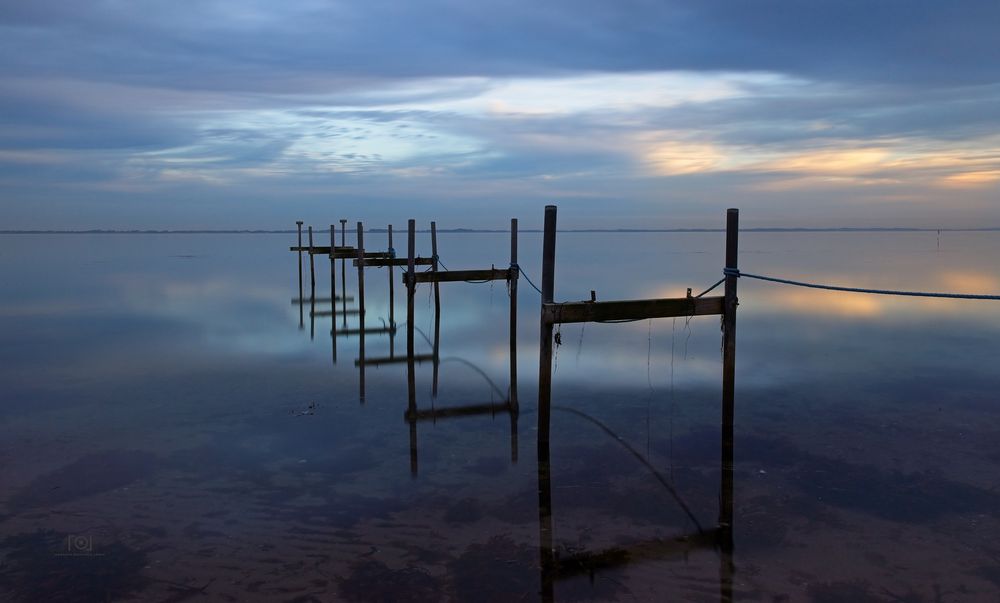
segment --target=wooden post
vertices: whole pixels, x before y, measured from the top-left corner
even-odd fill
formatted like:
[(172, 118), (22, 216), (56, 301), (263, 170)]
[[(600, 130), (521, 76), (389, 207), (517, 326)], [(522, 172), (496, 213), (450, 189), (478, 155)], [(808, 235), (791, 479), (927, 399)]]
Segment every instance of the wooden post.
[[(393, 328), (395, 325), (394, 314), (394, 267), (390, 264), (388, 268), (389, 276), (389, 323)], [(395, 255), (393, 245), (393, 231), (392, 226), (390, 223), (387, 228), (388, 238), (388, 250), (393, 259)]]
[[(390, 264), (388, 268), (389, 278), (389, 325), (394, 329), (396, 325), (394, 317), (394, 266)], [(388, 236), (388, 250), (393, 259), (395, 259), (395, 251), (393, 247), (393, 230), (390, 223), (387, 228)], [(389, 356), (394, 358), (394, 342), (396, 334), (395, 329), (389, 334), (389, 343), (390, 351)]]
[(313, 248), (313, 236), (312, 227), (311, 224), (308, 228), (309, 253), (310, 267), (311, 291), (311, 296), (315, 298), (315, 270)]
[[(553, 546), (552, 506), (549, 438), (550, 430), (551, 375), (552, 351), (552, 324), (547, 321), (543, 310), (541, 321), (538, 424), (537, 438), (540, 548), (542, 595), (542, 601), (554, 601), (554, 581), (555, 557)], [(542, 305), (552, 303), (554, 295), (554, 269), (557, 207), (550, 205), (545, 207), (542, 277)]]
[(364, 257), (363, 226), (362, 222), (357, 222), (358, 284), (359, 316), (359, 356), (362, 361), (360, 367), (360, 402), (364, 404), (365, 398), (365, 366), (364, 362), (365, 354), (365, 328), (366, 320), (364, 282)]
[[(343, 292), (342, 308), (343, 316), (343, 324), (346, 328), (347, 323), (346, 310), (346, 258), (341, 258), (341, 275), (342, 285), (341, 289)], [(341, 246), (346, 247), (346, 219), (340, 219), (339, 221), (341, 225)], [(335, 299), (333, 303), (335, 305)]]
[(552, 323), (547, 320), (544, 311), (544, 305), (553, 302), (554, 292), (554, 275), (557, 207), (549, 204), (545, 207), (544, 224), (542, 270), (542, 310), (540, 344), (539, 390), (538, 423), (539, 455), (541, 455), (543, 440), (547, 447), (549, 431), (552, 369), (552, 338), (553, 330)]
[(512, 412), (516, 413), (519, 408), (517, 390), (517, 352), (516, 348), (517, 334), (517, 293), (519, 274), (517, 251), (518, 220), (514, 217), (511, 221), (511, 248), (509, 290), (510, 300), (510, 317), (509, 321), (510, 347), (509, 355), (510, 361), (510, 381), (508, 397)]
[(298, 259), (298, 284), (300, 319), (300, 329), (304, 329), (303, 273), (302, 258), (302, 229), (303, 221), (300, 220), (296, 221), (298, 237), (297, 235)]
[(331, 308), (334, 312), (331, 318), (332, 359), (334, 365), (337, 361), (337, 353), (336, 316), (335, 312), (336, 306), (336, 261), (332, 256), (332, 251), (335, 246), (335, 227), (332, 223), (330, 226), (330, 246), (331, 250), (330, 265), (331, 291)]
[[(732, 545), (734, 448), (733, 444), (735, 411), (734, 406), (735, 382), (736, 334), (737, 285), (738, 279), (734, 274), (727, 274), (725, 280), (723, 324), (723, 392), (721, 457), (722, 475), (719, 524), (723, 545)], [(738, 244), (739, 214), (738, 209), (728, 209), (727, 214), (726, 237), (726, 269), (734, 271), (738, 269)]]
[(415, 273), (415, 220), (411, 219), (408, 222), (407, 302), (407, 374), (408, 396), (408, 409), (411, 475), (415, 478), (418, 470), (417, 457), (416, 419), (415, 421), (416, 407), (415, 368), (414, 351), (414, 329)]
[(509, 407), (510, 423), (511, 464), (517, 464), (519, 455), (518, 434), (518, 418), (519, 414), (518, 409), (512, 405)]
[[(433, 353), (432, 397), (436, 398), (438, 391), (439, 357), (440, 313), (439, 284), (436, 280), (433, 284), (435, 309), (435, 325)], [(432, 260), (431, 271), (435, 275), (438, 271), (438, 255), (436, 231), (436, 222), (432, 221), (431, 226)]]

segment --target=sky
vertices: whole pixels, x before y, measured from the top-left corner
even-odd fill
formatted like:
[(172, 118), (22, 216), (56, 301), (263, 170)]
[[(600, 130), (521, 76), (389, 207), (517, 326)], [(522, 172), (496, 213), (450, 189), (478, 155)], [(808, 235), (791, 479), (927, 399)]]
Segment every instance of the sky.
[(740, 207), (743, 225), (753, 227), (996, 227), (1000, 225), (1000, 6), (996, 0), (543, 0), (185, 0), (1, 0), (0, 5), (0, 229), (71, 228), (288, 228), (298, 219), (322, 226), (346, 217), (374, 227), (435, 218), (442, 227), (502, 228), (514, 216), (526, 227), (540, 226), (544, 204), (558, 204), (562, 227), (722, 227), (726, 207)]

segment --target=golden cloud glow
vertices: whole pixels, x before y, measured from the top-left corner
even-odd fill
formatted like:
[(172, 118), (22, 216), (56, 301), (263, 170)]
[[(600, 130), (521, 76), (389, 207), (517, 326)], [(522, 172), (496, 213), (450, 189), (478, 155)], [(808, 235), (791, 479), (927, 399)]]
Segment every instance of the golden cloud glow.
[(991, 185), (1000, 181), (1000, 170), (991, 170), (989, 171), (977, 171), (954, 174), (947, 176), (940, 180), (941, 185), (947, 187), (978, 187)]

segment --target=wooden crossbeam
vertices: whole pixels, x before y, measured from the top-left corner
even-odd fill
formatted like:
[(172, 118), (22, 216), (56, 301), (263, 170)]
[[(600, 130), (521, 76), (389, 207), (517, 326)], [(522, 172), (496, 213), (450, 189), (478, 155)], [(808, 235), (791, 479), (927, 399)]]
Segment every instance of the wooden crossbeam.
[(684, 298), (671, 298), (598, 302), (585, 302), (543, 303), (542, 319), (549, 324), (648, 319), (655, 318), (719, 315), (723, 314), (724, 297), (686, 297)]
[[(378, 267), (399, 266), (406, 267), (408, 264), (408, 258), (388, 258), (386, 259), (374, 259), (370, 260), (366, 259), (364, 263), (365, 267)], [(419, 257), (414, 259), (414, 265), (429, 266), (434, 263), (432, 258), (421, 258)], [(359, 264), (356, 258), (353, 263), (355, 267)]]
[[(414, 273), (414, 279), (416, 283), (475, 281), (510, 280), (513, 270), (507, 269), (497, 269), (478, 270), (461, 270), (438, 272), (422, 272)], [(406, 283), (407, 279), (407, 274), (403, 273), (403, 282)]]
[[(312, 255), (325, 255), (331, 253), (331, 246), (315, 246), (311, 247), (307, 246), (291, 246), (290, 251), (312, 252)], [(356, 254), (356, 250), (354, 247), (344, 246), (336, 246), (332, 248), (334, 252), (341, 253), (348, 253), (352, 252)]]
[(585, 552), (566, 557), (558, 557), (555, 569), (556, 579), (565, 579), (584, 574), (591, 574), (596, 570), (612, 568), (632, 563), (678, 556), (685, 556), (697, 550), (710, 550), (718, 546), (719, 538), (719, 529), (713, 529), (674, 539), (657, 539), (638, 543), (625, 547), (616, 547), (598, 552)]
[(330, 333), (339, 336), (346, 336), (359, 335), (363, 332), (365, 335), (386, 334), (391, 334), (396, 332), (396, 327), (372, 327), (374, 328), (356, 329), (358, 328), (342, 329), (338, 329), (334, 332)]
[(353, 296), (340, 297), (342, 296), (336, 296), (335, 298), (325, 297), (316, 297), (314, 300), (308, 297), (292, 299), (291, 302), (292, 305), (309, 304), (312, 302), (319, 303), (331, 303), (334, 301), (355, 301)]
[[(390, 364), (397, 364), (409, 362), (407, 356), (391, 356), (389, 357), (380, 357), (366, 358), (362, 361), (361, 359), (356, 359), (354, 363), (356, 367), (363, 365), (368, 366), (378, 366)], [(434, 354), (414, 355), (413, 361), (417, 364), (434, 360)]]
[[(356, 259), (358, 255), (356, 248), (349, 251), (336, 251), (330, 254), (331, 259)], [(364, 252), (364, 259), (378, 259), (391, 258), (393, 254), (389, 252)], [(365, 266), (369, 265), (366, 261)]]
[(341, 310), (322, 310), (310, 312), (310, 317), (342, 316), (343, 315), (355, 315), (359, 314), (360, 310), (355, 308), (351, 309)]
[(431, 421), (444, 418), (490, 415), (513, 412), (510, 402), (505, 401), (500, 403), (492, 403), (419, 410), (409, 409), (404, 413), (404, 417), (407, 422)]

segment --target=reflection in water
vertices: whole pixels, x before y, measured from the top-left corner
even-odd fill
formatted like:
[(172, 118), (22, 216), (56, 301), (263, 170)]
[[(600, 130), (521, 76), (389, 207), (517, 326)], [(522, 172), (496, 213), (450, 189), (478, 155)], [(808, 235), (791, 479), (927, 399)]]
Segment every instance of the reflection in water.
[[(434, 311), (433, 338), (414, 324), (408, 331), (407, 354), (395, 356), (394, 298), (391, 276), (388, 302), (390, 321), (382, 330), (366, 329), (364, 325), (364, 264), (363, 237), (359, 222), (358, 272), (359, 294), (359, 328), (340, 330), (340, 335), (357, 335), (359, 339), (359, 356), (353, 364), (358, 368), (361, 400), (365, 399), (365, 369), (405, 363), (407, 367), (408, 397), (404, 417), (409, 429), (410, 472), (413, 477), (419, 475), (417, 429), (419, 423), (487, 415), (508, 414), (510, 421), (510, 452), (512, 465), (518, 462), (518, 406), (516, 402), (516, 328), (511, 324), (510, 386), (506, 394), (483, 369), (467, 359), (456, 357), (440, 358), (441, 311), (439, 282), (433, 284)], [(724, 603), (733, 601), (733, 426), (731, 420), (721, 425), (722, 456), (720, 472), (718, 527), (705, 529), (678, 491), (644, 456), (598, 419), (577, 409), (556, 405), (552, 409), (581, 419), (595, 426), (628, 452), (647, 469), (686, 516), (694, 531), (671, 538), (653, 538), (596, 551), (580, 551), (561, 556), (554, 545), (555, 518), (553, 514), (549, 422), (540, 425), (537, 444), (537, 462), (540, 600), (547, 602), (555, 601), (555, 583), (584, 575), (593, 580), (598, 572), (651, 561), (686, 558), (695, 551), (715, 551), (719, 557), (719, 600)], [(439, 365), (444, 362), (461, 363), (482, 377), (502, 401), (437, 408), (434, 404), (439, 390)], [(418, 408), (414, 375), (417, 366), (429, 362), (433, 366), (431, 408)], [(365, 357), (365, 336), (378, 332), (389, 336), (389, 356)], [(416, 354), (412, 333), (418, 333), (433, 352), (427, 354)], [(334, 362), (336, 362), (336, 312), (322, 313), (310, 312), (311, 318), (332, 314), (334, 326), (331, 332)], [(511, 294), (511, 321), (516, 321), (516, 284)], [(732, 407), (733, 388), (725, 388), (724, 406)], [(413, 290), (408, 295), (408, 317), (413, 320)], [(516, 242), (511, 251), (516, 266)], [(390, 225), (388, 232), (391, 252), (392, 230)], [(437, 256), (436, 239), (431, 256)], [(387, 265), (391, 275), (393, 264)]]
[[(553, 409), (548, 465), (535, 466), (535, 395), (521, 396), (519, 464), (511, 464), (507, 415), (419, 422), (419, 479), (410, 477), (403, 317), (395, 337), (369, 331), (390, 326), (384, 272), (367, 267), (366, 360), (390, 356), (403, 361), (366, 372), (366, 405), (358, 406), (357, 334), (325, 339), (326, 332), (358, 328), (355, 278), (318, 258), (313, 342), (305, 322), (312, 303), (306, 257), (299, 297), (294, 235), (0, 236), (0, 383), (0, 601), (214, 600), (287, 600), (533, 601), (542, 594), (541, 549), (550, 550), (551, 590), (556, 601), (720, 600), (731, 582), (733, 599), (744, 601), (995, 601), (1000, 579), (997, 401), (996, 341), (1000, 332), (1000, 304), (899, 300), (869, 316), (841, 309), (831, 293), (784, 308), (784, 290), (751, 281), (742, 284), (734, 529), (736, 575), (711, 547), (659, 480), (618, 441), (586, 418)], [(646, 456), (711, 535), (719, 505), (719, 324), (705, 320), (563, 327), (553, 403), (586, 412)], [(933, 233), (744, 233), (744, 265), (766, 274), (808, 274), (817, 280), (903, 289), (945, 288), (995, 277), (1000, 238), (994, 233), (943, 233), (939, 252)], [(506, 400), (508, 306), (500, 285), (441, 286), (438, 397), (432, 397), (434, 335), (432, 287), (420, 287), (414, 359), (418, 410)], [(569, 299), (655, 296), (666, 289), (680, 294), (722, 263), (719, 233), (567, 234), (562, 237), (557, 289)], [(446, 264), (488, 265), (507, 254), (508, 233), (438, 235)], [(521, 287), (520, 390), (535, 388), (539, 299), (531, 288)], [(525, 275), (538, 282), (540, 235), (523, 233), (521, 259)], [(64, 557), (72, 535), (100, 557)], [(670, 557), (663, 548), (685, 533), (690, 554)], [(387, 240), (365, 232), (368, 247)], [(546, 524), (552, 545), (540, 546)]]

